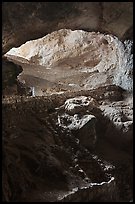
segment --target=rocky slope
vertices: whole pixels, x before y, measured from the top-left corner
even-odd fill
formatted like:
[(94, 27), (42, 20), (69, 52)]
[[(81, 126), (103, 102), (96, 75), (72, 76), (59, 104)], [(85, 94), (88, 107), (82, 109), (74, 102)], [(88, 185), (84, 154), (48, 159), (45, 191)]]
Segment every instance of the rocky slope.
[[(113, 142), (114, 138), (108, 140), (106, 134), (111, 132), (123, 135), (122, 130), (115, 127), (111, 128), (113, 124), (110, 118), (106, 118), (105, 113), (101, 109), (102, 99), (96, 100), (96, 94), (101, 93), (102, 88), (91, 91), (69, 92), (59, 95), (55, 95), (43, 97), (10, 97), (3, 99), (3, 178), (3, 200), (10, 201), (26, 201), (30, 202), (36, 201), (43, 202), (50, 201), (48, 202), (60, 201), (64, 202), (69, 201), (96, 201), (100, 202), (107, 201), (129, 201), (132, 197), (132, 153), (131, 151), (132, 143), (126, 141), (121, 143), (124, 139), (117, 139), (116, 143)], [(115, 104), (119, 103), (123, 96), (114, 90)], [(112, 100), (112, 96), (108, 97), (108, 102)], [(128, 134), (133, 135), (129, 128)], [(115, 95), (118, 95), (117, 100)], [(106, 149), (107, 153), (104, 152)]]

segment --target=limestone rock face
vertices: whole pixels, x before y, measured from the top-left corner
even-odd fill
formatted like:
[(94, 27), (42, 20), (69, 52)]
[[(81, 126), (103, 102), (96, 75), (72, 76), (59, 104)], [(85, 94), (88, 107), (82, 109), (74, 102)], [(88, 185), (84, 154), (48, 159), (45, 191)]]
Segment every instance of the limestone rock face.
[[(115, 84), (121, 87), (126, 90), (132, 90), (133, 82), (132, 78), (133, 64), (133, 54), (131, 53), (132, 45), (132, 41), (128, 40), (123, 43), (119, 41), (117, 37), (100, 33), (92, 32), (86, 32), (81, 30), (77, 30), (73, 31), (68, 29), (61, 29), (61, 30), (53, 32), (40, 39), (28, 42), (18, 48), (14, 48), (9, 51), (6, 55), (7, 57), (21, 62), (22, 63), (29, 63), (35, 67), (26, 72), (24, 67), (24, 74), (28, 74), (32, 75), (33, 70), (37, 69), (36, 77), (38, 76), (41, 78), (52, 81), (57, 83), (62, 82), (64, 87), (66, 85), (71, 88), (80, 89), (91, 89), (106, 85)], [(35, 65), (42, 66), (38, 70)], [(24, 80), (26, 78), (24, 75)]]

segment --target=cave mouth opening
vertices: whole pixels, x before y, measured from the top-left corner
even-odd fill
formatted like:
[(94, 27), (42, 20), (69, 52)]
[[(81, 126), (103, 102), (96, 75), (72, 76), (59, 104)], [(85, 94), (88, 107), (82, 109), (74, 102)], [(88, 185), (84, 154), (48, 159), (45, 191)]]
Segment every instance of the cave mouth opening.
[[(33, 55), (29, 55), (30, 59), (23, 58), (23, 64), (17, 56), (18, 61), (7, 56), (7, 62), (1, 71), (5, 74), (3, 78), (4, 90), (3, 94), (10, 96), (16, 95), (15, 100), (3, 100), (3, 156), (3, 197), (7, 202), (12, 201), (22, 201), (29, 202), (38, 201), (44, 202), (57, 200), (51, 196), (65, 196), (58, 189), (67, 190), (65, 179), (69, 177), (68, 183), (75, 185), (67, 199), (72, 202), (77, 201), (91, 202), (122, 201), (133, 202), (133, 190), (132, 180), (133, 178), (131, 146), (133, 143), (132, 136), (133, 112), (133, 99), (127, 97), (128, 93), (132, 92), (132, 51), (130, 49), (132, 36), (132, 2), (111, 3), (103, 2), (90, 3), (84, 2), (68, 4), (68, 2), (56, 3), (42, 2), (34, 3), (13, 2), (10, 4), (5, 2), (2, 6), (3, 14), (3, 54), (13, 46), (19, 46), (28, 40), (41, 37), (48, 33), (51, 39), (48, 45), (48, 52), (44, 52), (43, 48), (47, 47), (42, 43), (33, 49), (28, 48), (26, 52), (32, 51)], [(58, 114), (64, 114), (63, 104), (66, 99), (78, 96), (78, 95), (91, 96), (94, 98), (91, 102), (95, 105), (93, 111), (90, 107), (89, 113), (87, 107), (87, 101), (77, 109), (82, 115), (92, 113), (98, 120), (96, 128), (98, 143), (96, 145), (95, 158), (90, 159), (92, 155), (87, 152), (83, 151), (82, 145), (77, 147), (76, 140), (69, 135), (69, 132), (65, 133), (62, 128), (57, 129), (56, 126)], [(58, 29), (61, 29), (65, 25), (69, 28), (78, 29), (88, 28), (87, 31), (103, 31), (103, 38), (100, 39), (101, 33), (96, 33), (96, 37), (91, 37), (87, 42), (87, 35), (82, 40), (85, 44), (77, 47), (77, 41), (73, 42), (76, 38), (81, 43), (80, 33), (74, 37), (72, 32), (69, 32), (69, 39), (65, 32), (65, 36), (57, 39), (51, 32), (55, 28), (58, 35)], [(106, 187), (104, 176), (101, 171), (102, 167), (98, 159), (101, 155), (102, 161), (110, 161), (117, 169), (109, 168), (105, 163), (106, 173), (114, 176), (114, 181), (108, 182)], [(84, 179), (83, 171), (87, 174), (91, 181), (98, 185), (93, 188), (79, 188), (80, 178)], [(84, 137), (89, 135), (86, 130), (81, 134), (85, 140), (85, 144), (88, 144), (88, 140)], [(77, 180), (73, 181), (74, 175), (81, 177)], [(64, 49), (64, 45), (69, 45), (70, 49)], [(126, 96), (126, 101), (123, 97), (123, 89)], [(128, 147), (130, 155), (125, 153)], [(47, 96), (49, 97), (30, 97), (33, 96)], [(123, 43), (118, 40), (123, 38)], [(56, 43), (53, 44), (53, 36)], [(50, 185), (50, 190), (48, 195), (48, 188)], [(110, 33), (107, 38), (106, 32)], [(103, 114), (102, 116), (98, 115), (99, 112)], [(112, 33), (118, 37), (111, 36)], [(87, 176), (85, 181), (89, 182)], [(42, 187), (44, 182), (45, 188)], [(56, 187), (56, 191), (52, 190)], [(34, 50), (38, 52), (33, 53)]]
[[(130, 65), (128, 68), (132, 69), (132, 59), (130, 50), (132, 43), (131, 41), (125, 41), (123, 44), (119, 39), (114, 36), (97, 32), (87, 32), (80, 30), (74, 30), (62, 29), (49, 34), (42, 38), (32, 41), (27, 42), (18, 48), (14, 48), (4, 55), (14, 66), (18, 66), (22, 69), (17, 77), (18, 95), (30, 96), (34, 97), (37, 96), (49, 96), (53, 94), (59, 94), (69, 92), (68, 98), (74, 97), (77, 95), (90, 95), (94, 98), (89, 101), (82, 100), (84, 104), (80, 103), (78, 98), (76, 101), (76, 105), (77, 109), (73, 110), (73, 113), (69, 112), (75, 116), (77, 111), (84, 115), (84, 113), (89, 114), (93, 112), (98, 119), (96, 127), (96, 133), (98, 140), (95, 144), (95, 149), (91, 151), (100, 156), (104, 160), (110, 161), (117, 168), (116, 173), (116, 179), (119, 180), (120, 168), (129, 176), (131, 176), (132, 168), (130, 169), (124, 170), (123, 164), (127, 167), (132, 165), (128, 160), (131, 156), (132, 130), (130, 126), (132, 117), (124, 119), (123, 118), (126, 111), (123, 109), (129, 105), (120, 103), (123, 99), (123, 89), (127, 92), (132, 89), (132, 85), (128, 80), (128, 74), (127, 65)], [(24, 112), (19, 120), (17, 114), (14, 114), (14, 109), (12, 110), (16, 126), (16, 120), (20, 127), (18, 129), (23, 128), (28, 128), (29, 136), (33, 130), (33, 123), (36, 117), (35, 128), (38, 136), (43, 137), (52, 126), (51, 122), (53, 123), (53, 127), (56, 127), (56, 121), (57, 115), (53, 119), (54, 114), (59, 114), (63, 111), (67, 111), (60, 104), (66, 99), (62, 95), (61, 98), (48, 103), (43, 100), (42, 102), (43, 97), (41, 97), (37, 104), (36, 100), (30, 97), (30, 101), (17, 100), (15, 101), (16, 111), (20, 111), (20, 113)], [(89, 139), (88, 128), (79, 134), (82, 135), (82, 144), (87, 147), (89, 141), (91, 144), (91, 138)], [(132, 199), (132, 188), (125, 177), (124, 180), (128, 186), (130, 194), (125, 196), (127, 200)], [(47, 137), (48, 146), (53, 147), (52, 136)], [(44, 121), (45, 117), (50, 117), (47, 128), (42, 123)], [(116, 180), (119, 189), (122, 192), (123, 178), (120, 185)], [(122, 121), (124, 127), (127, 132), (123, 134), (121, 127)], [(82, 164), (83, 167), (89, 172), (87, 164)], [(24, 101), (26, 101), (28, 113), (25, 110)], [(65, 137), (59, 126), (59, 133), (63, 134), (61, 138)], [(33, 151), (34, 158), (37, 158), (37, 153)], [(86, 108), (90, 101), (90, 111)], [(47, 114), (43, 107), (47, 104)], [(59, 100), (59, 105), (56, 109), (54, 108)], [(52, 127), (51, 132), (54, 136), (54, 129)], [(33, 136), (36, 139), (35, 142), (41, 138)], [(111, 187), (110, 181), (106, 184)], [(22, 120), (25, 126), (22, 128)], [(63, 144), (66, 145), (64, 140), (62, 139)], [(128, 120), (130, 120), (129, 127), (128, 126)], [(34, 173), (32, 167), (32, 174), (36, 175)], [(129, 115), (132, 114), (129, 109)], [(38, 121), (41, 124), (36, 125)], [(11, 143), (14, 141), (10, 138)], [(102, 111), (104, 115), (100, 115)], [(26, 168), (27, 166), (27, 158), (26, 160)], [(27, 176), (23, 178), (27, 180)], [(109, 195), (113, 195), (112, 191)], [(56, 145), (59, 151), (59, 146)], [(121, 160), (125, 161), (122, 164)], [(69, 131), (67, 136), (69, 138)], [(60, 180), (62, 175), (60, 173)], [(73, 107), (73, 103), (70, 105)], [(76, 135), (79, 135), (77, 131)], [(82, 172), (81, 168), (79, 172)], [(47, 133), (49, 136), (50, 132)], [(92, 104), (94, 108), (92, 109)], [(47, 145), (43, 143), (42, 145)], [(25, 145), (27, 140), (26, 138)]]
[(121, 87), (128, 91), (132, 90), (132, 50), (132, 41), (128, 40), (122, 42), (116, 37), (111, 35), (98, 32), (88, 32), (81, 30), (60, 29), (38, 39), (29, 41), (17, 48), (13, 48), (4, 55), (10, 61), (22, 67), (23, 72), (18, 74), (17, 79), (18, 91), (19, 95), (42, 96), (53, 94), (60, 94), (66, 91), (70, 91), (89, 90), (111, 84)]

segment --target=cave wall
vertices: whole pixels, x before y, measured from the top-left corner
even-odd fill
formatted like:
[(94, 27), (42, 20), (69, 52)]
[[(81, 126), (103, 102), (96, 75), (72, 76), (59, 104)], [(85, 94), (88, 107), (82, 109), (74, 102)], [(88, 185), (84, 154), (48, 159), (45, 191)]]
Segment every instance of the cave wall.
[(8, 95), (17, 94), (17, 77), (23, 70), (21, 66), (17, 65), (10, 61), (5, 57), (3, 57), (2, 60), (2, 69), (3, 67), (2, 72), (2, 94), (4, 95)]
[(133, 33), (133, 2), (2, 2), (2, 21), (3, 25), (2, 32), (2, 50), (3, 54), (13, 47), (17, 47), (29, 40), (36, 39), (42, 37), (50, 32), (64, 28), (68, 28), (73, 30), (78, 29), (89, 31), (98, 31), (108, 33), (115, 35), (122, 40), (128, 38), (132, 39)]

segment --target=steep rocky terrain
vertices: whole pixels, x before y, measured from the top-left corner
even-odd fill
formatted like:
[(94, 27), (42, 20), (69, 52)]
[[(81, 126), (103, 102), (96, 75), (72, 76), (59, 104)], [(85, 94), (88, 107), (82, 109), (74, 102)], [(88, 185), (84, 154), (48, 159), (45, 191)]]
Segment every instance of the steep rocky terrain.
[(37, 2), (2, 2), (3, 15), (3, 45), (2, 72), (3, 76), (2, 81), (2, 147), (2, 187), (3, 201), (10, 202), (85, 202), (133, 202), (133, 60), (132, 17), (133, 7), (131, 2), (70, 2)]
[[(132, 141), (127, 141), (123, 138), (118, 138), (118, 135), (123, 136), (122, 130), (114, 126), (111, 119), (105, 117), (105, 114), (101, 110), (102, 99), (96, 100), (96, 94), (101, 93), (101, 89), (90, 91), (74, 92), (43, 97), (10, 97), (3, 99), (3, 145), (4, 149), (3, 174), (3, 190), (4, 200), (9, 201), (45, 201), (73, 201), (96, 201), (100, 202), (107, 201), (128, 201), (132, 199), (132, 176), (133, 172), (132, 165)], [(114, 90), (115, 101), (113, 104), (119, 103), (123, 96), (116, 88), (109, 87)], [(114, 138), (107, 138), (110, 133), (118, 134), (114, 137), (118, 140), (114, 142)], [(132, 132), (129, 127), (127, 133), (132, 139)], [(112, 102), (112, 96), (105, 98)]]

